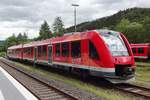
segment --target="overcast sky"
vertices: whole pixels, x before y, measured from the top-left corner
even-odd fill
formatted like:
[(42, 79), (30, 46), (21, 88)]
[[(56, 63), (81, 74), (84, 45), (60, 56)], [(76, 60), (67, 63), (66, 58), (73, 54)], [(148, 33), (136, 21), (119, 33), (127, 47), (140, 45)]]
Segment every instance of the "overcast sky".
[(49, 23), (50, 27), (52, 26), (54, 19), (56, 16), (60, 16), (62, 19), (66, 28), (67, 27), (74, 25), (73, 12), (73, 7), (70, 5), (75, 2), (80, 5), (77, 9), (77, 23), (82, 23), (80, 22), (89, 21), (98, 18), (111, 15), (121, 10), (128, 9), (126, 8), (139, 7), (150, 8), (150, 0), (75, 0), (27, 0), (0, 0), (0, 40), (3, 40), (12, 35), (14, 32), (16, 36), (19, 32), (28, 32), (28, 37), (30, 38), (37, 37), (40, 26), (43, 22), (45, 20)]

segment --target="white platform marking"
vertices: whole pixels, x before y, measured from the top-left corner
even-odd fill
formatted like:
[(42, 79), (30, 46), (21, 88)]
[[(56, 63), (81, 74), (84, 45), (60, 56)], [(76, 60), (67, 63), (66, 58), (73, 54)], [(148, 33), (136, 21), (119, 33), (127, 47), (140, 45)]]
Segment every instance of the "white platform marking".
[[(13, 84), (22, 95), (26, 98), (26, 100), (38, 100), (37, 98), (27, 90), (25, 87), (22, 86), (17, 80), (15, 80), (11, 75), (9, 75), (9, 73), (6, 72), (0, 65), (0, 69), (5, 76), (11, 81), (12, 84)], [(1, 97), (2, 94), (2, 91), (0, 95), (0, 97)], [(3, 99), (0, 98), (0, 100), (3, 100)], [(4, 99), (4, 100), (6, 100)]]
[(5, 99), (1, 90), (0, 91), (0, 100), (5, 100)]

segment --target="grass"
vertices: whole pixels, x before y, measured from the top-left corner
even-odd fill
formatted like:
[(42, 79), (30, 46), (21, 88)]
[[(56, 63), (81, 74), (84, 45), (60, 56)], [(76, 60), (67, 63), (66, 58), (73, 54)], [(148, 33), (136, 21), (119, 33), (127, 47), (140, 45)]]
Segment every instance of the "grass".
[(150, 62), (136, 62), (137, 67), (150, 67)]
[(5, 57), (6, 56), (6, 52), (0, 52), (0, 57)]
[(141, 62), (136, 62), (137, 67), (136, 70), (136, 79), (134, 83), (140, 85), (145, 86), (150, 88), (150, 63), (146, 62), (147, 63)]
[(135, 97), (129, 96), (112, 89), (106, 89), (102, 88), (86, 83), (79, 80), (63, 76), (59, 74), (52, 72), (44, 70), (43, 70), (33, 67), (26, 65), (16, 62), (15, 63), (15, 64), (20, 66), (30, 71), (35, 72), (41, 75), (50, 79), (51, 79), (63, 82), (64, 83), (69, 84), (75, 87), (88, 91), (95, 94), (104, 100), (140, 100), (138, 97), (138, 99)]

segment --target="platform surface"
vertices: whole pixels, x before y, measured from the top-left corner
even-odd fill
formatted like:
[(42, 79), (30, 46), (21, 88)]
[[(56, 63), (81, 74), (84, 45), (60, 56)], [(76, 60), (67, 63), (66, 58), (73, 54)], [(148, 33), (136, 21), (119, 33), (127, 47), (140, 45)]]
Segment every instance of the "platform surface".
[(24, 87), (16, 80), (7, 72), (0, 66), (0, 100), (39, 100)]

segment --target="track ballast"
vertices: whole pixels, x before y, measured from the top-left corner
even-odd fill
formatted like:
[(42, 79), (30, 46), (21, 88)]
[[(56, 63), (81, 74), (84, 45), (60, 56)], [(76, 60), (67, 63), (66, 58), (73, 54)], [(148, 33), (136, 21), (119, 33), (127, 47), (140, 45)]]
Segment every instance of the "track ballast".
[(1, 59), (0, 62), (1, 66), (2, 64), (3, 69), (4, 69), (18, 81), (32, 93), (40, 100), (78, 100), (78, 98), (76, 98), (76, 97), (64, 92), (61, 90), (57, 89), (57, 87), (54, 87), (49, 84), (46, 83), (39, 78), (34, 75), (30, 73), (28, 73), (20, 69), (19, 69), (16, 67), (5, 61)]

